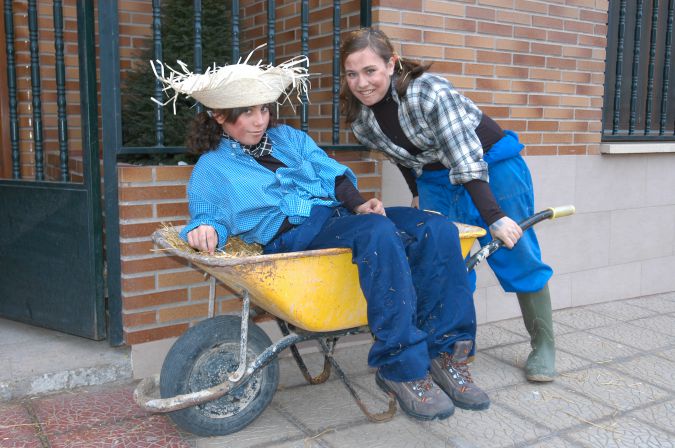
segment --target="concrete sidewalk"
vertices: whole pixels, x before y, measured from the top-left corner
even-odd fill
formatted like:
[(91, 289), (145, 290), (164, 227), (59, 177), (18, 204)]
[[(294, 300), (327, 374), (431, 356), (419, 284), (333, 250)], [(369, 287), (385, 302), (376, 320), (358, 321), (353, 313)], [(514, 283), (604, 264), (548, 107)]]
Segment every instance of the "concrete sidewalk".
[[(547, 384), (527, 383), (521, 369), (530, 348), (520, 318), (479, 325), (477, 343), (479, 350), (471, 371), (476, 382), (490, 393), (493, 405), (486, 411), (475, 412), (459, 410), (448, 420), (429, 422), (415, 421), (400, 412), (390, 423), (369, 424), (334, 373), (326, 384), (308, 386), (290, 357), (281, 358), (281, 382), (270, 407), (252, 424), (238, 433), (226, 437), (200, 438), (180, 432), (165, 415), (148, 415), (133, 404), (131, 396), (135, 383), (129, 381), (69, 390), (55, 395), (29, 396), (0, 404), (0, 447), (223, 447), (570, 447), (675, 447), (675, 292), (563, 310), (554, 312), (558, 351), (557, 362), (560, 375), (555, 382)], [(385, 396), (375, 384), (373, 371), (366, 366), (367, 345), (356, 345), (341, 349), (339, 343), (336, 357), (372, 410), (385, 410)], [(311, 372), (317, 374), (323, 361), (318, 354), (310, 354), (306, 358)], [(0, 362), (8, 354), (0, 350)]]

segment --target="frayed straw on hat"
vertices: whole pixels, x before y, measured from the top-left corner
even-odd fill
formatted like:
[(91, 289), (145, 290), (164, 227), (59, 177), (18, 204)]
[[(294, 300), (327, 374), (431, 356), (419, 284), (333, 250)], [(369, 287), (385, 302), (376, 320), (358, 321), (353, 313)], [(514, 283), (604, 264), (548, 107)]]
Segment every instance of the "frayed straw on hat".
[[(164, 85), (163, 92), (173, 89), (173, 93), (167, 101), (163, 103), (154, 98), (150, 99), (163, 106), (173, 101), (174, 115), (176, 111), (176, 101), (180, 93), (191, 97), (210, 109), (227, 109), (273, 103), (281, 105), (288, 101), (292, 105), (291, 95), (294, 90), (298, 101), (308, 93), (308, 57), (298, 56), (276, 66), (259, 62), (255, 65), (247, 64), (253, 52), (265, 46), (264, 44), (251, 51), (244, 62), (218, 67), (214, 64), (202, 74), (192, 73), (182, 61), (177, 61), (182, 73), (159, 61), (155, 61), (160, 68), (159, 73), (155, 62), (150, 62), (155, 75)], [(166, 77), (165, 68), (170, 72)]]

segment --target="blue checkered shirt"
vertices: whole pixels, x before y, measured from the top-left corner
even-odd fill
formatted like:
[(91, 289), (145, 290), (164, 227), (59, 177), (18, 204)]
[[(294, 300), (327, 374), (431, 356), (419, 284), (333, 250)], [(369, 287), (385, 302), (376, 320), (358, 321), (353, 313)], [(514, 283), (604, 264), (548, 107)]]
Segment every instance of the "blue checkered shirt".
[(456, 91), (450, 82), (443, 78), (425, 73), (410, 82), (404, 98), (399, 98), (395, 89), (392, 88), (392, 97), (398, 104), (398, 116), (401, 127), (408, 138), (421, 152), (416, 155), (412, 155), (402, 148), (394, 144), (384, 133), (379, 126), (373, 112), (369, 107), (363, 106), (357, 118), (352, 124), (352, 130), (359, 141), (369, 148), (382, 151), (394, 162), (412, 169), (419, 178), (424, 164), (440, 162), (449, 169), (451, 184), (463, 184), (476, 178), (488, 182), (488, 172), (487, 165), (483, 160), (482, 146), (475, 130), (481, 120), (482, 112), (472, 101)]
[(223, 138), (216, 149), (202, 155), (193, 170), (187, 189), (191, 221), (180, 233), (185, 240), (188, 232), (203, 224), (214, 226), (218, 236), (218, 247), (222, 249), (229, 235), (238, 235), (245, 242), (267, 244), (274, 236), (287, 216), (291, 224), (301, 224), (309, 215), (313, 205), (340, 206), (335, 195), (335, 177), (345, 174), (356, 187), (356, 177), (350, 169), (331, 158), (305, 133), (285, 125), (280, 125), (267, 130), (272, 146), (272, 155), (286, 165), (274, 172), (259, 163), (242, 149), (239, 143)]

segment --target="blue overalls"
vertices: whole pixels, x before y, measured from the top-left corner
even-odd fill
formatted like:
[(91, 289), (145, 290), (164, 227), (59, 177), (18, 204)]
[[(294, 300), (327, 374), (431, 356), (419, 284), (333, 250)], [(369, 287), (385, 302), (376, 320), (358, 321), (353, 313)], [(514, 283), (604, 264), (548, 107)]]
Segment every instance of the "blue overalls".
[[(534, 197), (531, 176), (528, 168), (520, 153), (524, 145), (519, 143), (517, 134), (511, 131), (505, 130), (505, 136), (491, 147), (484, 158), (489, 170), (489, 184), (497, 202), (505, 214), (516, 222), (520, 222), (534, 213)], [(553, 273), (552, 269), (541, 261), (541, 252), (534, 229), (528, 229), (512, 250), (504, 249), (497, 251), (487, 259), (490, 266), (506, 292), (534, 292), (543, 288)], [(487, 244), (492, 240), (487, 224), (483, 221), (464, 185), (452, 185), (449, 180), (448, 170), (427, 171), (417, 178), (420, 209), (434, 210), (446, 215), (450, 220), (478, 226), (488, 230), (487, 235), (479, 239), (481, 246)], [(475, 272), (471, 271), (469, 280), (472, 290), (475, 290)]]
[(356, 215), (341, 207), (313, 206), (310, 217), (298, 226), (284, 233), (265, 246), (264, 253), (274, 253), (329, 248), (343, 247), (352, 249), (352, 261), (357, 265), (361, 288), (367, 301), (368, 323), (375, 340), (368, 356), (369, 366), (379, 368), (384, 378), (394, 381), (409, 381), (421, 379), (427, 374), (431, 360), (443, 352), (451, 353), (454, 341), (475, 339), (476, 326), (475, 309), (462, 258), (457, 228), (441, 216), (405, 207), (386, 208), (386, 216), (374, 214)]

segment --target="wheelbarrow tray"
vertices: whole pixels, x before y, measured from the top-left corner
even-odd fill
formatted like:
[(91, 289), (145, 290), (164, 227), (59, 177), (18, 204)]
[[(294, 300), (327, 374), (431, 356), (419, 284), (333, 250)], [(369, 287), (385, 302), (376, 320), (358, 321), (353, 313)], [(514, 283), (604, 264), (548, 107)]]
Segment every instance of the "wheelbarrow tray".
[[(273, 315), (300, 329), (313, 332), (330, 332), (367, 325), (366, 302), (360, 287), (357, 267), (352, 262), (351, 250), (344, 248), (325, 249), (241, 257), (216, 257), (194, 251), (174, 248), (166, 237), (166, 230), (160, 229), (153, 234), (153, 240), (160, 247), (177, 256), (184, 258), (233, 289), (247, 290), (251, 296), (252, 303)], [(463, 256), (467, 255), (475, 240), (486, 234), (483, 228), (462, 224), (456, 224), (460, 232), (460, 240)]]

